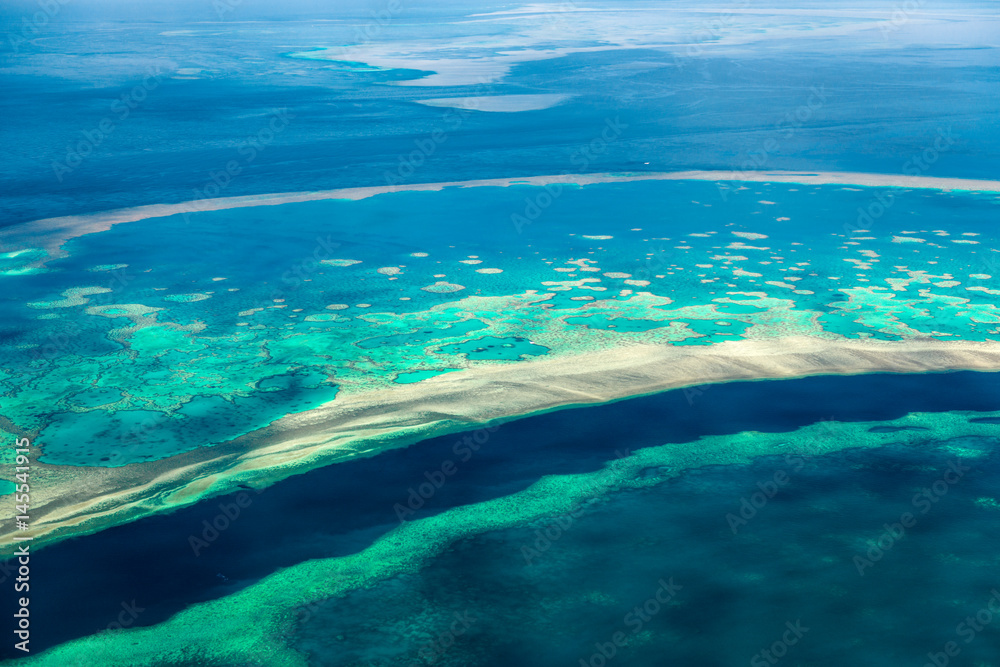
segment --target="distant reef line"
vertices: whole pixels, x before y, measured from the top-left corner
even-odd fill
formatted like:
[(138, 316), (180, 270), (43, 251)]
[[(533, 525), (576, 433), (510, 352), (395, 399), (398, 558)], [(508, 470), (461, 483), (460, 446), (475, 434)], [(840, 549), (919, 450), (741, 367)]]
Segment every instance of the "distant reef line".
[(41, 247), (49, 253), (49, 259), (64, 256), (63, 244), (70, 239), (110, 229), (113, 225), (154, 218), (230, 209), (338, 199), (359, 200), (385, 193), (437, 191), (447, 188), (508, 187), (521, 185), (542, 186), (553, 184), (580, 185), (645, 181), (672, 181), (691, 180), (717, 182), (724, 191), (723, 184), (745, 182), (775, 182), (811, 185), (845, 185), (991, 193), (1000, 193), (1000, 181), (937, 177), (847, 172), (694, 170), (674, 172), (567, 174), (344, 188), (306, 192), (294, 192), (201, 199), (171, 204), (155, 204), (77, 215), (48, 218), (19, 224), (0, 230), (0, 251), (18, 250), (27, 247)]
[[(385, 389), (345, 393), (320, 407), (280, 418), (268, 426), (228, 442), (200, 448), (161, 460), (110, 468), (34, 464), (32, 535), (34, 547), (78, 536), (238, 490), (243, 485), (262, 488), (286, 478), (338, 462), (409, 445), (429, 437), (471, 430), (561, 408), (599, 404), (680, 388), (735, 381), (879, 373), (922, 373), (957, 370), (1000, 371), (1000, 341), (943, 341), (924, 337), (890, 342), (830, 335), (725, 342), (709, 346), (685, 346), (640, 344), (598, 351), (584, 351), (508, 365), (494, 365), (445, 374), (417, 383)], [(11, 513), (1, 515), (0, 544), (11, 545), (15, 534)]]

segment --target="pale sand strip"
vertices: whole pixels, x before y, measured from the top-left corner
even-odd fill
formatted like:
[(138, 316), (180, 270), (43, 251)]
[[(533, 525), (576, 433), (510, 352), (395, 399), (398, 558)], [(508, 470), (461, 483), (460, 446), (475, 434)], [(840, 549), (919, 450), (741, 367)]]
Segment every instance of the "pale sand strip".
[(419, 183), (401, 186), (376, 186), (338, 189), (310, 192), (295, 192), (197, 200), (173, 204), (157, 204), (79, 215), (43, 219), (12, 226), (0, 231), (0, 251), (41, 246), (53, 257), (65, 256), (62, 246), (69, 239), (110, 229), (113, 225), (147, 219), (182, 214), (238, 208), (335, 199), (357, 200), (385, 193), (400, 192), (437, 191), (449, 187), (508, 187), (516, 185), (588, 184), (656, 180), (697, 180), (724, 183), (747, 182), (779, 182), (812, 185), (827, 185), (832, 184), (999, 193), (1000, 181), (846, 172), (748, 171), (682, 171), (675, 172), (570, 174), (430, 183)]
[[(262, 487), (281, 479), (342, 460), (407, 445), (424, 438), (566, 406), (601, 403), (691, 385), (741, 380), (887, 372), (915, 373), (959, 369), (1000, 371), (1000, 342), (941, 341), (928, 339), (888, 342), (834, 338), (796, 337), (762, 341), (737, 341), (708, 346), (640, 345), (590, 353), (472, 369), (390, 389), (341, 396), (319, 408), (282, 418), (270, 426), (226, 444), (206, 447), (154, 463), (95, 469), (37, 465), (33, 466), (33, 531), (35, 546), (104, 528), (234, 490), (240, 482)], [(10, 544), (13, 534), (10, 510), (6, 507), (0, 544)], [(710, 392), (697, 400), (712, 400)]]

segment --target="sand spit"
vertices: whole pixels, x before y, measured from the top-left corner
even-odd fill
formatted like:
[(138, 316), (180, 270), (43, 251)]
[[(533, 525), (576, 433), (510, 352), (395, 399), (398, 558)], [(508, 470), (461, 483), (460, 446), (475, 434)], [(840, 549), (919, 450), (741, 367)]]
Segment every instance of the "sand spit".
[[(884, 372), (914, 373), (953, 370), (1000, 371), (1000, 342), (946, 341), (919, 339), (895, 342), (837, 338), (830, 336), (735, 341), (709, 346), (642, 345), (479, 368), (441, 375), (422, 382), (382, 390), (343, 395), (319, 408), (284, 417), (267, 427), (227, 443), (199, 449), (156, 462), (104, 469), (33, 464), (32, 532), (34, 547), (115, 525), (235, 490), (242, 483), (259, 488), (299, 473), (358, 456), (368, 456), (434, 436), (568, 406), (594, 404), (687, 386), (728, 381)], [(1, 518), (0, 543), (11, 544), (15, 533), (9, 509)]]
[(15, 225), (0, 231), (0, 250), (10, 247), (42, 247), (50, 255), (31, 265), (41, 265), (50, 258), (66, 256), (62, 246), (69, 239), (110, 229), (113, 225), (153, 218), (245, 207), (279, 205), (289, 203), (335, 199), (358, 200), (384, 193), (408, 191), (438, 191), (448, 187), (507, 187), (518, 185), (572, 184), (576, 185), (653, 180), (689, 180), (714, 181), (720, 184), (742, 182), (776, 182), (821, 185), (839, 184), (848, 185), (985, 192), (1000, 192), (1000, 181), (843, 172), (761, 171), (757, 172), (715, 171), (683, 171), (675, 172), (571, 174), (413, 184), (402, 186), (373, 186), (306, 192), (294, 192), (197, 200), (173, 204), (158, 204), (78, 215), (50, 218)]

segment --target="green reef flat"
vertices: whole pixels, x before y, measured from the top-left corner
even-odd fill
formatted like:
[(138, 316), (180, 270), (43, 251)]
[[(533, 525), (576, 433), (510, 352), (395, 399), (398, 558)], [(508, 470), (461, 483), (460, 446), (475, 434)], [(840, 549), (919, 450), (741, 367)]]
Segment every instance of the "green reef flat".
[[(395, 377), (428, 377), (447, 369), (466, 369), (638, 344), (702, 345), (726, 341), (801, 335), (900, 341), (917, 337), (988, 341), (1000, 339), (1000, 277), (995, 230), (996, 194), (771, 183), (720, 186), (700, 181), (638, 181), (585, 185), (485, 187), (380, 194), (363, 199), (309, 202), (144, 219), (73, 239), (64, 258), (47, 261), (44, 273), (3, 277), (24, 302), (5, 302), (3, 315), (22, 331), (2, 346), (14, 363), (0, 371), (0, 412), (9, 422), (5, 436), (30, 435), (44, 444), (42, 464), (105, 467), (152, 461), (242, 436), (283, 416), (316, 407), (340, 392), (354, 393), (393, 386)], [(271, 247), (270, 261), (248, 268), (239, 261), (251, 240)], [(148, 443), (128, 434), (163, 423), (171, 433)], [(207, 242), (191, 248), (183, 241), (194, 221)], [(557, 197), (532, 220), (532, 202), (553, 192)], [(214, 406), (230, 415), (208, 428), (199, 415), (216, 412)], [(8, 253), (7, 262), (36, 258), (32, 249)], [(283, 391), (267, 384), (276, 378), (297, 378)], [(630, 200), (629, 216), (618, 215), (616, 201)], [(157, 249), (141, 240), (156, 229)]]

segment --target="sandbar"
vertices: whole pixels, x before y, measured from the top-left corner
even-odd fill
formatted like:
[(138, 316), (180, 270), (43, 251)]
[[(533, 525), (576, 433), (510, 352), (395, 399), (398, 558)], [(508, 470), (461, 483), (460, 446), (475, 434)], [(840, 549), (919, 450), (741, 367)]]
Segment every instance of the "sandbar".
[(11, 246), (14, 251), (27, 247), (43, 248), (48, 255), (30, 263), (31, 268), (42, 265), (51, 259), (66, 256), (63, 246), (68, 240), (88, 234), (109, 230), (114, 225), (154, 218), (246, 207), (266, 206), (335, 199), (358, 200), (381, 194), (395, 192), (439, 191), (451, 187), (508, 187), (520, 185), (542, 186), (552, 184), (580, 185), (655, 180), (686, 180), (713, 181), (721, 184), (743, 182), (776, 182), (812, 185), (846, 185), (1000, 193), (1000, 181), (920, 176), (841, 172), (762, 171), (700, 171), (567, 174), (397, 185), (372, 186), (304, 192), (293, 192), (205, 199), (169, 204), (156, 204), (77, 215), (49, 218), (13, 225), (0, 231), (0, 252)]
[[(406, 446), (428, 437), (467, 430), (560, 408), (597, 404), (684, 387), (732, 381), (883, 372), (918, 373), (953, 370), (1000, 371), (1000, 341), (943, 341), (926, 337), (889, 342), (829, 335), (726, 342), (709, 346), (639, 345), (469, 369), (386, 389), (342, 393), (336, 399), (317, 408), (283, 417), (266, 427), (220, 445), (200, 448), (159, 461), (108, 468), (33, 464), (32, 538), (35, 548), (73, 536), (96, 532), (108, 527), (236, 490), (241, 484), (261, 488), (293, 475), (359, 456), (370, 456), (391, 448)], [(15, 534), (11, 507), (1, 517), (0, 543), (11, 544)]]

